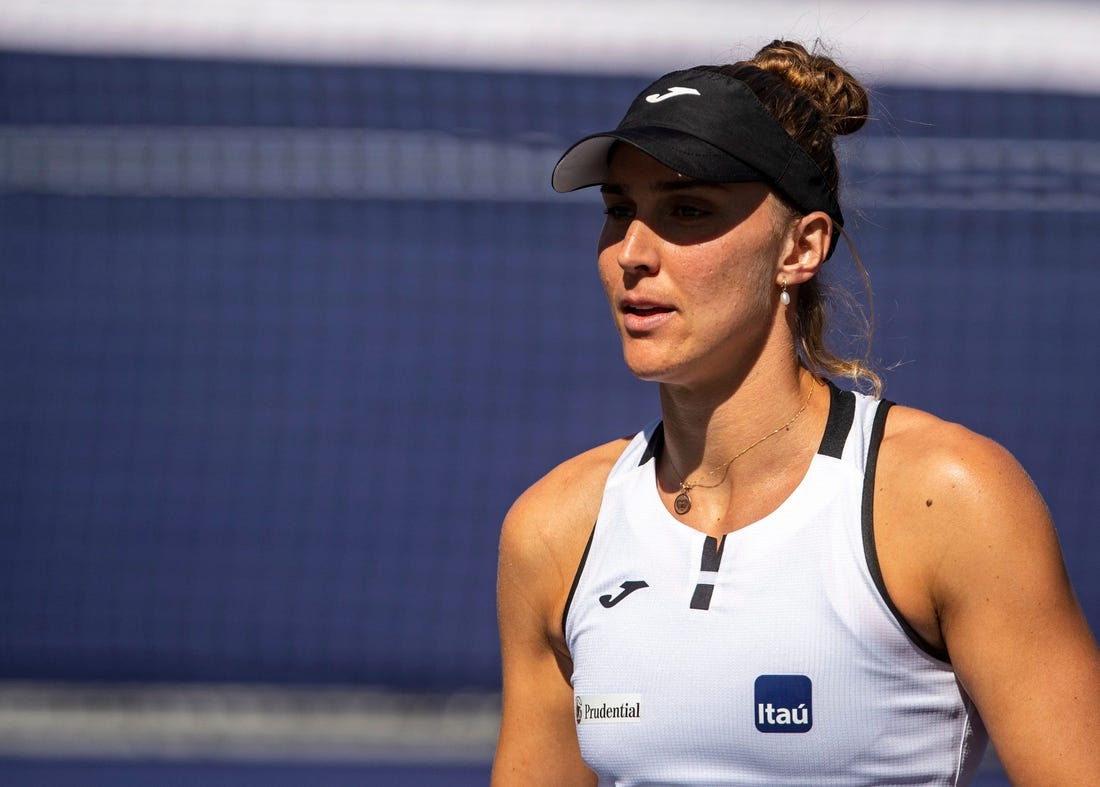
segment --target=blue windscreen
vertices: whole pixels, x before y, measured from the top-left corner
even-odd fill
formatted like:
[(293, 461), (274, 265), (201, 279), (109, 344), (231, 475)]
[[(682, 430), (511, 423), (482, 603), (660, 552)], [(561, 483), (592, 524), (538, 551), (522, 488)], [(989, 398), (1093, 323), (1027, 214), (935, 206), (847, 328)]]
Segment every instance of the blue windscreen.
[[(496, 689), (499, 679), (494, 591), (498, 527), (513, 498), (554, 464), (598, 442), (632, 433), (657, 414), (656, 391), (625, 372), (593, 265), (602, 209), (596, 194), (554, 196), (547, 181), (557, 154), (578, 135), (610, 126), (645, 78), (5, 53), (0, 65), (0, 679), (357, 682), (408, 690)], [(1100, 577), (1090, 568), (1100, 556), (1097, 417), (1100, 260), (1093, 241), (1100, 211), (1099, 97), (883, 87), (875, 90), (876, 120), (844, 147), (850, 236), (872, 276), (878, 317), (874, 354), (889, 368), (887, 397), (964, 423), (1006, 444), (1028, 468), (1054, 513), (1072, 577), (1095, 630), (1100, 626)], [(843, 245), (830, 265), (834, 279), (858, 285)]]

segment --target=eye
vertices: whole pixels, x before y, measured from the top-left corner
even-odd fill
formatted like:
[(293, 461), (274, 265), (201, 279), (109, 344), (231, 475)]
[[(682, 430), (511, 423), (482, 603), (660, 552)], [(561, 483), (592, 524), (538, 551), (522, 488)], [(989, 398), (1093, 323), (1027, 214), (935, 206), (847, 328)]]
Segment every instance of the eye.
[(672, 210), (672, 215), (677, 218), (684, 219), (697, 219), (708, 215), (708, 211), (694, 205), (686, 204), (678, 204)]
[(610, 204), (605, 207), (604, 213), (609, 220), (620, 221), (630, 220), (633, 216), (633, 210), (629, 206), (621, 204)]

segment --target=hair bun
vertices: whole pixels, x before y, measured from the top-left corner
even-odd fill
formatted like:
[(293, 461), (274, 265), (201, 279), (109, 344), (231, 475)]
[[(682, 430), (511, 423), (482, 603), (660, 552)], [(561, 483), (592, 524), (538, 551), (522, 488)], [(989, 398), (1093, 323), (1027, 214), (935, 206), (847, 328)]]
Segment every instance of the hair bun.
[(781, 78), (793, 88), (801, 92), (813, 102), (832, 135), (844, 135), (854, 133), (863, 127), (869, 112), (869, 100), (867, 92), (857, 79), (827, 55), (811, 53), (800, 43), (776, 40), (764, 47), (748, 62)]

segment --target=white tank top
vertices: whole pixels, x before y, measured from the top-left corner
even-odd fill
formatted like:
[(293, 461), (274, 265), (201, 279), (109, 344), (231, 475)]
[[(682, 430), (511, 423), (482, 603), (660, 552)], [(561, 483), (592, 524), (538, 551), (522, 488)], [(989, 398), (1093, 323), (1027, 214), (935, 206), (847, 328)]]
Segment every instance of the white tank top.
[(649, 425), (633, 439), (609, 474), (599, 515), (566, 604), (563, 626), (572, 659), (577, 731), (583, 757), (604, 785), (963, 785), (971, 782), (986, 745), (985, 729), (944, 654), (932, 648), (902, 619), (886, 593), (875, 552), (872, 523), (875, 460), (890, 403), (832, 388), (829, 418), (822, 443), (801, 483), (774, 512), (718, 541), (680, 523), (664, 508), (657, 491), (655, 466), (664, 438), (659, 422)]

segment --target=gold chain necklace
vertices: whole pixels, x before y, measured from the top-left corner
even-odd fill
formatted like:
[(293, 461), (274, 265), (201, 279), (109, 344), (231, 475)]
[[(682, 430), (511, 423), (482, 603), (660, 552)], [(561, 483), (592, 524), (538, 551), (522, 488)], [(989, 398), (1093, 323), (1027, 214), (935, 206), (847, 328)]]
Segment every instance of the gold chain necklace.
[(674, 510), (679, 515), (683, 515), (689, 512), (692, 506), (689, 494), (693, 488), (707, 489), (717, 487), (724, 481), (730, 465), (736, 460), (771, 437), (793, 425), (806, 410), (813, 396), (815, 390), (818, 386), (816, 382), (811, 385), (811, 389), (809, 394), (801, 407), (789, 421), (763, 436), (736, 454), (724, 464), (708, 473), (708, 477), (721, 470), (723, 475), (713, 484), (703, 485), (698, 482), (688, 482), (676, 467), (667, 451), (665, 454), (671, 467), (679, 480), (680, 490), (674, 500)]

